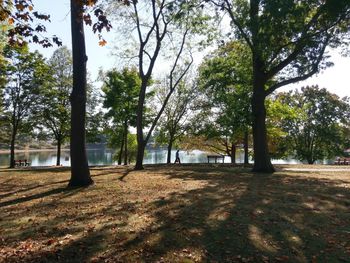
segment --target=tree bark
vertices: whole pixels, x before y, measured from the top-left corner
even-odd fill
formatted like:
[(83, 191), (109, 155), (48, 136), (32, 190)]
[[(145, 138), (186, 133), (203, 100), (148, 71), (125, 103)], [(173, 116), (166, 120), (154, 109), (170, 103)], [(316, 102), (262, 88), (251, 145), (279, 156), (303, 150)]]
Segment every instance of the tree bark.
[(123, 134), (120, 148), (118, 159), (118, 165), (121, 165), (122, 163), (122, 158), (124, 146), (124, 143), (125, 139), (124, 141), (125, 134)]
[(142, 170), (144, 169), (143, 164), (144, 153), (145, 147), (145, 145), (142, 141), (140, 144), (138, 140), (137, 154), (136, 159), (136, 164), (134, 169), (137, 170)]
[(127, 165), (128, 163), (128, 129), (127, 120), (125, 120), (124, 125), (124, 148), (125, 146), (124, 153), (124, 165)]
[(144, 106), (145, 96), (148, 80), (149, 79), (145, 76), (142, 80), (141, 88), (140, 89), (138, 105), (137, 112), (136, 128), (137, 130), (137, 152), (135, 170), (140, 170), (144, 169), (143, 166), (144, 151), (147, 142), (145, 142), (143, 134), (143, 116)]
[(248, 142), (249, 144), (248, 139), (248, 131), (245, 131), (244, 136), (244, 162), (245, 166), (247, 164), (249, 164), (249, 157)]
[(253, 84), (252, 107), (252, 118), (253, 138), (254, 160), (253, 172), (266, 173), (271, 173), (275, 171), (274, 167), (272, 166), (268, 150), (267, 137), (266, 122), (265, 124), (266, 117), (265, 100), (266, 94), (265, 90), (267, 81), (267, 77), (264, 71), (265, 66), (263, 62), (263, 48), (260, 41), (259, 34), (259, 6), (260, 0), (250, 0), (250, 30), (252, 35), (251, 40), (253, 75)]
[(56, 166), (60, 166), (61, 165), (60, 161), (61, 153), (61, 142), (62, 144), (61, 140), (62, 141), (60, 137), (58, 138), (57, 139), (57, 153)]
[(13, 128), (12, 135), (11, 134), (10, 150), (10, 166), (8, 167), (13, 168), (15, 167), (15, 146), (16, 132), (15, 128)]
[(266, 173), (273, 173), (275, 170), (272, 164), (268, 151), (267, 137), (266, 122), (266, 111), (264, 101), (265, 103), (265, 96), (263, 88), (265, 83), (258, 83), (262, 86), (259, 86), (253, 90), (252, 103), (253, 124), (253, 128), (254, 160), (253, 172)]
[(170, 138), (167, 149), (167, 164), (170, 164), (171, 162), (171, 153), (173, 142), (173, 138)]
[(231, 155), (230, 153), (231, 157), (231, 164), (236, 164), (235, 159), (236, 161), (236, 146), (233, 142), (231, 145)]
[(70, 145), (71, 163), (71, 178), (68, 186), (87, 186), (93, 184), (93, 180), (91, 179), (88, 164), (85, 142), (85, 127), (86, 105), (86, 65), (87, 59), (85, 47), (85, 43), (83, 19), (83, 6), (82, 1), (71, 0), (71, 26), (72, 42), (73, 64), (73, 89), (71, 95), (71, 141)]

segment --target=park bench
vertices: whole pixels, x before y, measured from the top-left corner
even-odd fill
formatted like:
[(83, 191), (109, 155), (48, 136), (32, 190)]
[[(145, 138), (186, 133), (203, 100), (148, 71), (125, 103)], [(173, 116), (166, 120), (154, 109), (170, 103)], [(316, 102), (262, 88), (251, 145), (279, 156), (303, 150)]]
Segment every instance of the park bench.
[(334, 163), (334, 164), (339, 165), (349, 165), (350, 163), (350, 158), (345, 158), (347, 157), (342, 158), (338, 157)]
[(14, 160), (14, 162), (15, 166), (30, 166), (31, 163), (26, 159), (22, 160)]
[(224, 163), (224, 160), (225, 156), (223, 155), (207, 155), (208, 163), (210, 163), (210, 159), (214, 159), (216, 164), (217, 162), (218, 159), (222, 159), (222, 163)]

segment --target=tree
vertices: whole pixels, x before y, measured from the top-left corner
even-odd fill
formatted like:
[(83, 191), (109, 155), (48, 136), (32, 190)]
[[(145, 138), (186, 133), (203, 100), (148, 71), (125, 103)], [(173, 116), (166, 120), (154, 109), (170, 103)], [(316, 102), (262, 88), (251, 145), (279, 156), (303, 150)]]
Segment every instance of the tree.
[(114, 142), (113, 145), (117, 147), (117, 144), (120, 148), (118, 160), (118, 164), (122, 164), (122, 157), (124, 154), (124, 165), (128, 165), (128, 141), (129, 127), (136, 127), (136, 113), (138, 102), (137, 101), (141, 83), (141, 81), (136, 68), (125, 68), (120, 72), (115, 69), (107, 72), (102, 90), (105, 94), (103, 104), (104, 108), (108, 109), (106, 116), (107, 118), (112, 119), (113, 126), (112, 137)]
[(84, 11), (84, 6), (82, 2), (74, 0), (71, 0), (71, 25), (72, 43), (73, 65), (73, 88), (71, 94), (71, 130), (70, 135), (71, 173), (71, 178), (68, 186), (86, 186), (94, 183), (90, 176), (85, 144), (85, 135), (86, 101), (87, 79), (86, 63), (87, 59), (85, 48), (84, 25), (83, 17)]
[[(86, 68), (87, 58), (85, 45), (84, 26), (84, 22), (88, 25), (92, 25), (92, 17), (87, 12), (87, 6), (92, 7), (96, 6), (97, 0), (71, 0), (71, 25), (72, 43), (73, 65), (73, 85), (72, 92), (70, 97), (71, 101), (71, 131), (70, 135), (71, 171), (71, 176), (69, 186), (86, 186), (91, 185), (93, 181), (90, 176), (86, 151), (85, 142), (86, 137), (85, 130), (86, 119), (87, 81), (87, 72)], [(97, 18), (97, 22), (93, 24), (93, 31), (101, 33), (102, 29), (110, 30), (111, 26), (103, 11), (98, 6), (94, 10), (94, 14)], [(101, 38), (100, 45), (105, 45), (106, 41)]]
[(52, 75), (49, 85), (40, 87), (40, 101), (39, 105), (41, 106), (40, 114), (42, 118), (44, 127), (49, 129), (57, 144), (57, 154), (56, 165), (60, 166), (61, 147), (62, 143), (69, 137), (70, 125), (69, 119), (71, 114), (69, 97), (73, 86), (72, 79), (72, 60), (71, 53), (67, 47), (61, 47), (55, 51), (49, 61)]
[[(166, 105), (163, 114), (159, 120), (157, 128), (157, 136), (156, 141), (161, 144), (165, 143), (167, 146), (167, 164), (171, 163), (171, 152), (174, 145), (190, 128), (190, 123), (189, 121), (190, 117), (193, 113), (195, 103), (195, 99), (197, 94), (192, 83), (192, 86), (186, 78), (181, 81), (178, 88), (174, 91), (172, 96)], [(160, 83), (160, 86), (156, 90), (157, 101), (161, 106), (163, 103), (169, 88), (167, 85), (169, 83)]]
[(273, 172), (274, 168), (271, 163), (267, 143), (265, 98), (279, 88), (286, 85), (307, 79), (324, 68), (328, 66), (326, 48), (340, 46), (349, 40), (348, 28), (350, 19), (350, 2), (346, 0), (334, 0), (320, 1), (316, 0), (300, 1), (288, 0), (284, 1), (262, 0), (241, 1), (235, 0), (207, 0), (228, 14), (235, 28), (234, 32), (237, 38), (244, 39), (251, 50), (252, 54), (253, 88), (252, 102), (254, 153), (254, 163), (253, 172)]
[[(194, 38), (190, 39), (191, 33), (198, 33), (205, 27), (206, 17), (202, 16), (202, 12), (201, 5), (195, 1), (171, 1), (163, 0), (159, 1), (154, 0), (150, 1), (127, 1), (127, 8), (118, 8), (118, 15), (129, 14), (125, 17), (129, 23), (126, 25), (130, 29), (130, 22), (135, 26), (137, 41), (137, 48), (136, 55), (139, 73), (141, 80), (138, 102), (136, 127), (137, 131), (138, 151), (135, 170), (143, 169), (143, 160), (145, 147), (162, 113), (172, 94), (188, 71), (193, 62), (190, 45), (196, 42)], [(149, 127), (147, 133), (144, 133), (145, 124), (144, 119), (146, 100), (146, 91), (149, 86), (156, 63), (159, 59), (161, 52), (170, 64), (166, 74), (169, 79), (170, 88), (158, 112)]]
[[(93, 182), (90, 176), (86, 155), (85, 146), (85, 138), (86, 84), (86, 62), (87, 58), (85, 50), (84, 23), (91, 26), (94, 33), (98, 32), (100, 40), (99, 44), (102, 46), (107, 43), (102, 37), (101, 33), (103, 29), (110, 30), (112, 26), (102, 10), (97, 5), (98, 0), (71, 0), (71, 22), (73, 55), (73, 90), (71, 96), (72, 113), (71, 120), (72, 120), (71, 137), (71, 175), (70, 186), (84, 186), (89, 185)], [(16, 0), (15, 4), (9, 0), (5, 0), (0, 2), (0, 21), (6, 21), (12, 26), (7, 32), (10, 44), (18, 43), (23, 44), (28, 40), (40, 44), (45, 47), (52, 46), (51, 41), (47, 38), (41, 37), (40, 33), (46, 31), (45, 25), (38, 24), (34, 27), (28, 23), (36, 19), (41, 20), (49, 21), (50, 16), (38, 13), (34, 8), (31, 0)], [(52, 41), (60, 45), (59, 37), (53, 36)], [(95, 23), (88, 11), (92, 11), (97, 20)]]
[(336, 95), (329, 92), (325, 89), (320, 89), (316, 86), (307, 86), (298, 91), (279, 94), (277, 98), (282, 104), (286, 104), (294, 110), (296, 116), (293, 118), (285, 118), (281, 123), (282, 128), (287, 135), (283, 141), (290, 147), (294, 156), (301, 161), (306, 161), (312, 165), (316, 160), (322, 160), (326, 158), (332, 158), (337, 155), (342, 154), (346, 146), (346, 140), (344, 140), (344, 127), (349, 127), (350, 107), (348, 98), (341, 99)]
[(243, 144), (245, 154), (244, 163), (248, 164), (248, 134), (251, 124), (251, 111), (250, 102), (252, 93), (251, 76), (251, 53), (247, 45), (240, 41), (231, 41), (222, 45), (215, 51), (204, 59), (199, 69), (199, 77), (198, 81), (200, 88), (206, 97), (207, 114), (203, 116), (202, 122), (204, 123), (200, 133), (206, 137), (208, 144), (215, 152), (224, 153), (230, 156), (232, 163), (235, 163), (236, 148), (238, 144)]
[(39, 92), (39, 87), (44, 84), (47, 79), (49, 69), (43, 57), (38, 52), (30, 53), (26, 45), (22, 47), (6, 47), (4, 53), (9, 62), (5, 64), (1, 70), (1, 77), (4, 81), (0, 82), (6, 84), (2, 87), (3, 93), (4, 112), (5, 118), (11, 126), (10, 151), (10, 168), (14, 167), (15, 144), (17, 135), (19, 131), (27, 130), (32, 128), (35, 119), (34, 115)]
[(30, 42), (36, 43), (41, 45), (44, 47), (48, 47), (52, 46), (52, 41), (59, 46), (62, 44), (57, 36), (53, 36), (49, 38), (42, 35), (42, 32), (46, 32), (46, 27), (40, 22), (45, 21), (50, 21), (50, 16), (45, 14), (39, 13), (38, 11), (34, 10), (34, 6), (31, 0), (18, 0), (14, 1), (10, 0), (2, 0), (0, 3), (0, 20), (4, 26), (6, 30), (5, 30), (8, 40), (7, 44), (15, 46), (24, 45), (26, 44), (26, 39)]

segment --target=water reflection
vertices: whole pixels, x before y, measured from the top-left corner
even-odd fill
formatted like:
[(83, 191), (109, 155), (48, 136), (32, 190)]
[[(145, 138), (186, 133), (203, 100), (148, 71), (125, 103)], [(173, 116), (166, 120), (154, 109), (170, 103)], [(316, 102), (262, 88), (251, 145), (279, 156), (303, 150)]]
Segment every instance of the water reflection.
[[(16, 153), (15, 158), (17, 160), (23, 160), (25, 159), (30, 161), (32, 166), (51, 166), (56, 164), (56, 151), (32, 151), (30, 152), (24, 152)], [(114, 165), (116, 162), (113, 157), (115, 151), (110, 149), (105, 149), (91, 150), (93, 149), (87, 151), (89, 165), (93, 166), (96, 165)], [(195, 150), (193, 151), (180, 151), (180, 158), (182, 163), (207, 163), (207, 153), (199, 150)], [(167, 151), (163, 149), (150, 149), (145, 152), (144, 163), (147, 164), (159, 164), (166, 163), (167, 155)], [(62, 151), (61, 156), (61, 164), (64, 166), (70, 166), (70, 156), (69, 151)], [(0, 166), (9, 166), (10, 154), (0, 154)], [(292, 159), (287, 160), (273, 160), (273, 164), (301, 163)], [(237, 151), (236, 163), (243, 163), (244, 156), (242, 151)], [(172, 153), (171, 163), (175, 162), (175, 155), (176, 149)], [(229, 157), (225, 157), (225, 163), (230, 163), (231, 161)]]

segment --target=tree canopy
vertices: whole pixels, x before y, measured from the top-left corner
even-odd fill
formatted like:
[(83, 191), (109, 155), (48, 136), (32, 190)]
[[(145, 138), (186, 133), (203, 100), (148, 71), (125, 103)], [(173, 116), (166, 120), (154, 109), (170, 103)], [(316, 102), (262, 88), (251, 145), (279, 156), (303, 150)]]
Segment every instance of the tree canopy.
[(252, 54), (252, 81), (253, 89), (252, 104), (254, 151), (254, 166), (253, 171), (260, 172), (274, 172), (271, 162), (267, 143), (265, 98), (280, 87), (306, 79), (310, 77), (329, 65), (326, 48), (346, 45), (349, 39), (350, 3), (346, 0), (338, 0), (320, 1), (316, 0), (304, 1), (285, 0), (287, 1), (263, 0), (242, 1), (237, 0), (207, 0), (213, 5), (227, 14), (230, 18), (235, 37), (244, 40), (251, 50)]
[(311, 164), (318, 160), (322, 160), (328, 158), (332, 158), (337, 155), (343, 155), (345, 149), (348, 147), (346, 137), (344, 133), (349, 126), (350, 109), (349, 98), (340, 99), (337, 95), (331, 93), (325, 89), (321, 89), (316, 86), (307, 86), (298, 91), (286, 93), (282, 93), (278, 95), (277, 100), (287, 105), (293, 110), (294, 114), (282, 120), (280, 124), (286, 135), (282, 143), (291, 149), (290, 151), (293, 156), (301, 161), (306, 161)]

